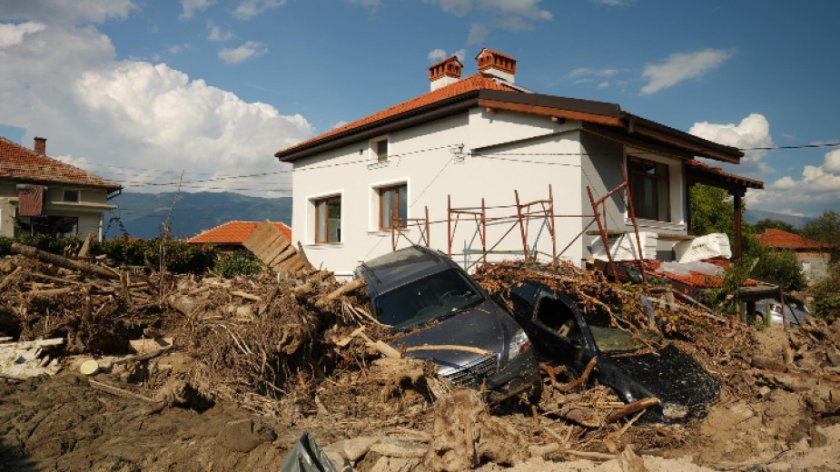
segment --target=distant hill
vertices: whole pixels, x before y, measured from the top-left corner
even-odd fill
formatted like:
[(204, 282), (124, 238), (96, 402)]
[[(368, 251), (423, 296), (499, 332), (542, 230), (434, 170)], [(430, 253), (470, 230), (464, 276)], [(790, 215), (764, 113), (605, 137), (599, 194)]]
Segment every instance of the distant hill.
[[(253, 197), (231, 192), (202, 192), (194, 193), (182, 192), (170, 220), (172, 235), (177, 237), (188, 238), (208, 229), (230, 220), (260, 220), (267, 219), (291, 224), (291, 215), (292, 201), (291, 197), (268, 198)], [(114, 217), (119, 217), (130, 237), (148, 239), (158, 236), (161, 231), (161, 225), (168, 213), (175, 196), (174, 192), (154, 194), (125, 192), (112, 201), (119, 209), (106, 214), (106, 237), (120, 236), (121, 232), (116, 222), (108, 223)]]
[(767, 211), (757, 210), (748, 210), (745, 212), (744, 217), (748, 223), (754, 224), (758, 221), (764, 219), (773, 219), (783, 221), (792, 225), (796, 228), (802, 228), (807, 223), (813, 219), (810, 217), (789, 215)]

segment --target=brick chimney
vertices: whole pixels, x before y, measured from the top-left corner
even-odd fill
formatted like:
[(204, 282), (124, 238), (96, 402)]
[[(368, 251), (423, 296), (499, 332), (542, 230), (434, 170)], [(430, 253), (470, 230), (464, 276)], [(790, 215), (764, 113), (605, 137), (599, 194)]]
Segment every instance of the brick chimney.
[(41, 155), (46, 155), (46, 138), (35, 136), (34, 141), (33, 150), (37, 153)]
[(501, 79), (510, 83), (514, 83), (517, 60), (503, 53), (484, 47), (476, 57), (479, 71), (484, 74), (492, 76)]
[(461, 77), (463, 65), (455, 55), (434, 64), (429, 67), (429, 72), (430, 88), (432, 92), (437, 89), (458, 81)]

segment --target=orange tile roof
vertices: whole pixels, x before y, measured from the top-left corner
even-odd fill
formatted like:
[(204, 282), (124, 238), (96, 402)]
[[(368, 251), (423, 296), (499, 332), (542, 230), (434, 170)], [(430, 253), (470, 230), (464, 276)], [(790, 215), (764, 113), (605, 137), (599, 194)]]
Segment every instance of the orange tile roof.
[(804, 237), (800, 235), (777, 229), (766, 229), (765, 232), (757, 236), (758, 239), (761, 244), (768, 247), (782, 249), (814, 249), (827, 248), (828, 245)]
[(8, 178), (24, 182), (69, 184), (93, 187), (99, 187), (111, 190), (117, 190), (123, 188), (118, 184), (104, 179), (71, 165), (38, 153), (0, 136), (0, 179)]
[[(196, 244), (203, 244), (207, 243), (216, 244), (242, 244), (260, 222), (256, 221), (229, 221), (211, 229), (205, 231), (189, 239), (187, 243)], [(291, 241), (291, 229), (285, 224), (280, 222), (273, 223), (288, 240)]]
[(470, 92), (481, 90), (518, 91), (515, 88), (505, 85), (490, 77), (477, 73), (461, 80), (396, 105), (324, 133), (320, 135), (287, 148), (277, 151), (277, 153), (285, 153), (302, 147), (308, 144), (369, 124), (429, 105), (434, 103)]

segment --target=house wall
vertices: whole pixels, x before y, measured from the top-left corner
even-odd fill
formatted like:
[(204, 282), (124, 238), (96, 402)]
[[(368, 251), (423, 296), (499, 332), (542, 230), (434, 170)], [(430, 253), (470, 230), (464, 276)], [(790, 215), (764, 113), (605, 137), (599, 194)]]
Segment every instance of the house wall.
[(0, 182), (0, 237), (14, 237), (14, 221), (15, 210), (17, 206), (17, 196), (15, 184), (6, 182)]
[[(101, 224), (104, 212), (117, 206), (107, 204), (107, 190), (100, 189), (61, 185), (49, 185), (45, 196), (46, 214), (52, 216), (65, 216), (78, 218), (77, 236), (84, 237), (90, 232), (94, 232), (101, 241)], [(0, 182), (0, 236), (14, 237), (15, 219), (15, 211), (17, 207), (17, 186), (20, 182)], [(64, 189), (78, 191), (79, 198), (77, 202), (64, 202)]]
[[(586, 187), (591, 188), (595, 201), (623, 182), (621, 167), (626, 165), (628, 155), (668, 165), (669, 175), (670, 222), (646, 220), (637, 218), (637, 224), (640, 232), (652, 232), (660, 234), (687, 235), (686, 214), (685, 183), (683, 164), (679, 160), (622, 144), (617, 142), (584, 132), (581, 136), (581, 144), (584, 154), (581, 159), (582, 184), (581, 189), (582, 214), (594, 214)], [(622, 192), (615, 192), (600, 210), (606, 212), (607, 230), (629, 232), (634, 230)], [(677, 241), (658, 239), (657, 253), (669, 253)], [(584, 237), (584, 246), (588, 247), (601, 236), (589, 234)], [(597, 232), (598, 226), (594, 223), (587, 232)], [(590, 251), (586, 249), (583, 257), (590, 257)], [(587, 219), (585, 225), (592, 219)]]
[(810, 252), (797, 252), (796, 256), (801, 266), (809, 284), (815, 283), (829, 276), (830, 257), (830, 253)]
[[(389, 134), (389, 160), (384, 163), (373, 162), (368, 140), (295, 162), (293, 174), (293, 235), (303, 243), (309, 258), (316, 266), (324, 265), (341, 276), (349, 276), (359, 262), (392, 251), (391, 232), (378, 230), (378, 187), (407, 182), (408, 218), (423, 217), (426, 206), (432, 221), (430, 239), (432, 247), (447, 252), (447, 195), (452, 195), (452, 207), (480, 207), (483, 196), (486, 206), (508, 205), (512, 207), (487, 211), (487, 218), (516, 214), (514, 190), (518, 190), (521, 202), (547, 199), (549, 183), (554, 187), (555, 214), (576, 215), (572, 218), (557, 218), (557, 251), (561, 249), (581, 231), (580, 160), (579, 123), (553, 123), (549, 118), (476, 108), (467, 112)], [(333, 195), (342, 195), (342, 242), (334, 244), (314, 244), (314, 199)], [(453, 234), (453, 258), (466, 266), (479, 259), (482, 246), (476, 223), (470, 216), (462, 216)], [(500, 241), (491, 260), (500, 260), (509, 252), (522, 255), (522, 241), (518, 226), (511, 229), (515, 220), (489, 223), (486, 238), (488, 247)], [(552, 246), (545, 221), (532, 219), (527, 226), (529, 249), (551, 254)], [(577, 239), (563, 256), (578, 263), (582, 254), (582, 243)], [(410, 228), (405, 231), (414, 242), (420, 241), (418, 228)], [(462, 151), (435, 148), (462, 145)], [(472, 149), (497, 146), (472, 153)], [(400, 240), (399, 247), (408, 245), (408, 241)], [(524, 138), (526, 142), (510, 143)]]

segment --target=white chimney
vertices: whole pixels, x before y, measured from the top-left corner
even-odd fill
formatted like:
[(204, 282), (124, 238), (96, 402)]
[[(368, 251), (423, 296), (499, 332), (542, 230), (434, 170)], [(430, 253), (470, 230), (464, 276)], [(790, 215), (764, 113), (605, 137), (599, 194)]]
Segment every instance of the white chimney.
[(478, 65), (478, 69), (481, 73), (498, 78), (510, 83), (514, 83), (515, 79), (516, 66), (517, 60), (503, 53), (487, 48), (483, 48), (476, 58)]
[(463, 66), (463, 65), (455, 55), (431, 65), (429, 71), (430, 89), (433, 91), (460, 80)]

